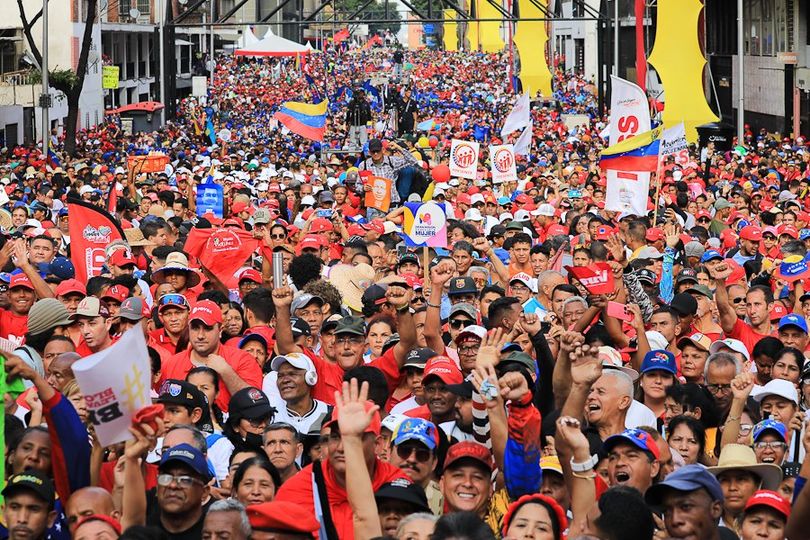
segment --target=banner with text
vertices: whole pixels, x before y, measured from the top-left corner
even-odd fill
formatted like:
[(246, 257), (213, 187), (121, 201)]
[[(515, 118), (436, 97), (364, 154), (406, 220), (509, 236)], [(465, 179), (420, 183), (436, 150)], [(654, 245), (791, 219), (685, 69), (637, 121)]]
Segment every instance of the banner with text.
[(506, 145), (491, 146), (489, 152), (491, 164), (492, 180), (494, 184), (498, 184), (511, 181), (517, 181), (516, 162), (514, 148), (513, 144), (504, 144)]
[(447, 247), (447, 221), (446, 210), (443, 204), (430, 201), (423, 203), (405, 203), (403, 230), (406, 245), (410, 247)]
[(645, 93), (638, 85), (611, 75), (611, 103), (609, 127), (610, 135), (608, 146), (612, 146), (626, 139), (651, 130), (651, 122), (648, 101)]
[(477, 178), (477, 169), (480, 146), (479, 142), (473, 142), (453, 139), (451, 148), (450, 159), (450, 171), (452, 176), (474, 180)]

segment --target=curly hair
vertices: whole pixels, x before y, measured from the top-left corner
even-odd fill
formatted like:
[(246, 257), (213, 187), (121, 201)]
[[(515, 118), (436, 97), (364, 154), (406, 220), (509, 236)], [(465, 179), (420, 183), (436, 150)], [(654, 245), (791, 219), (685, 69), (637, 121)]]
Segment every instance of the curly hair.
[(318, 296), (324, 300), (329, 306), (331, 314), (341, 313), (340, 312), (342, 301), (342, 296), (339, 290), (334, 285), (323, 279), (317, 279), (306, 284), (303, 291), (310, 294)]
[(310, 282), (320, 279), (323, 262), (317, 256), (310, 254), (303, 254), (293, 258), (290, 263), (289, 271), (288, 272), (296, 288), (302, 290)]

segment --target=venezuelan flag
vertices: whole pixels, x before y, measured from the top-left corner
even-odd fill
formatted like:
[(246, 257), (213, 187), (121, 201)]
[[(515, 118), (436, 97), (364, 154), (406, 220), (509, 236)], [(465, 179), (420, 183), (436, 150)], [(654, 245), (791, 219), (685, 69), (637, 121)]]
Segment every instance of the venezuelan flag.
[(283, 103), (280, 110), (275, 113), (274, 117), (292, 132), (309, 139), (317, 141), (322, 141), (324, 137), (326, 116), (328, 101), (325, 99), (316, 104), (312, 104), (297, 102), (287, 102)]
[(653, 130), (626, 139), (617, 144), (602, 151), (600, 162), (600, 168), (604, 170), (608, 169), (626, 171), (651, 172), (657, 170), (660, 145), (660, 135), (663, 128), (659, 127)]

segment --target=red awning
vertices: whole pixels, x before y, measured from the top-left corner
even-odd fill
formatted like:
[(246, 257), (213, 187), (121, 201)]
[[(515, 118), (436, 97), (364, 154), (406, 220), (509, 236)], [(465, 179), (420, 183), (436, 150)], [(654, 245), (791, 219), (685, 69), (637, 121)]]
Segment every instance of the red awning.
[(148, 101), (126, 105), (119, 108), (105, 111), (105, 114), (120, 114), (130, 112), (142, 112), (153, 113), (164, 108), (162, 103), (155, 101)]

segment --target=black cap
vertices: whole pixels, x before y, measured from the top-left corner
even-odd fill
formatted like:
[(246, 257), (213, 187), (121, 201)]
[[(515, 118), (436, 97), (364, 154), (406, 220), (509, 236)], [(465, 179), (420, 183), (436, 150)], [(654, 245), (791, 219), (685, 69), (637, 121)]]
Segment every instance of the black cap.
[(453, 384), (445, 386), (447, 390), (457, 396), (467, 399), (471, 399), (474, 387), (472, 381), (465, 380), (464, 382), (457, 384)]
[(41, 472), (34, 470), (29, 470), (22, 473), (11, 476), (1, 494), (6, 498), (21, 490), (27, 490), (33, 492), (50, 506), (54, 505), (55, 495), (55, 489), (51, 480)]
[(698, 283), (697, 274), (695, 270), (691, 268), (684, 268), (678, 275), (676, 279), (676, 284), (679, 284), (689, 282)]
[(409, 351), (404, 362), (403, 367), (419, 367), (424, 368), (429, 359), (438, 355), (433, 349), (425, 347), (426, 348), (419, 348)]
[(386, 289), (382, 286), (377, 284), (373, 284), (364, 290), (361, 298), (363, 306), (370, 308), (384, 303), (386, 295)]
[(207, 408), (207, 401), (205, 395), (194, 385), (186, 381), (177, 379), (166, 379), (158, 391), (159, 396), (156, 402), (167, 404), (177, 404), (192, 408), (199, 407), (205, 411)]
[(391, 482), (383, 484), (375, 493), (375, 498), (378, 502), (384, 499), (395, 500), (405, 502), (413, 505), (416, 512), (421, 511), (430, 512), (430, 508), (423, 488), (419, 485), (414, 483), (408, 479), (402, 478), (397, 478)]
[(260, 389), (253, 387), (248, 387), (240, 390), (231, 396), (228, 409), (229, 411), (229, 422), (237, 422), (242, 419), (258, 419), (272, 417), (276, 410), (271, 406), (267, 396)]
[(385, 353), (386, 351), (400, 342), (400, 337), (398, 333), (393, 333), (387, 338), (382, 347), (382, 353)]
[(680, 293), (675, 295), (669, 305), (681, 316), (695, 315), (697, 312), (698, 306), (697, 302), (691, 294), (687, 293)]
[(646, 268), (642, 268), (634, 272), (640, 282), (648, 283), (646, 284), (650, 285), (654, 285), (656, 282), (656, 277), (654, 273)]
[(382, 149), (382, 143), (380, 139), (374, 138), (376, 139), (371, 139), (368, 143), (368, 148), (369, 152), (374, 152), (383, 150)]
[(477, 294), (478, 290), (473, 278), (468, 276), (453, 278), (450, 280), (450, 284), (448, 292), (448, 296), (467, 294)]
[(419, 258), (417, 254), (412, 252), (405, 252), (399, 257), (398, 261), (397, 266), (399, 266), (405, 263), (413, 263), (419, 265), (420, 263)]
[(292, 329), (293, 337), (295, 338), (303, 336), (307, 337), (311, 336), (311, 329), (308, 323), (304, 320), (293, 316), (290, 320)]
[(494, 226), (491, 228), (487, 237), (489, 240), (493, 240), (496, 237), (500, 236), (504, 236), (506, 231), (506, 227), (500, 224)]

